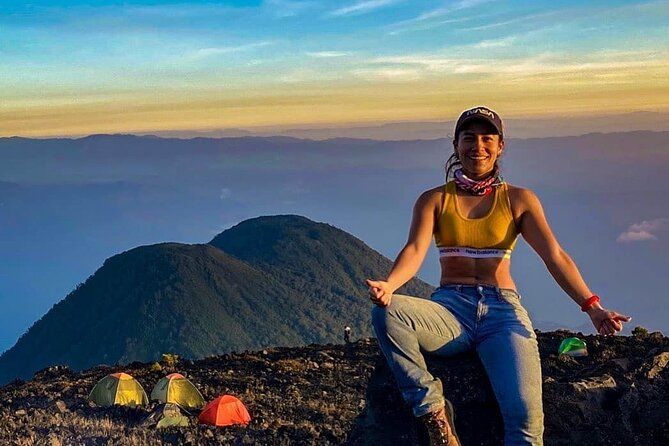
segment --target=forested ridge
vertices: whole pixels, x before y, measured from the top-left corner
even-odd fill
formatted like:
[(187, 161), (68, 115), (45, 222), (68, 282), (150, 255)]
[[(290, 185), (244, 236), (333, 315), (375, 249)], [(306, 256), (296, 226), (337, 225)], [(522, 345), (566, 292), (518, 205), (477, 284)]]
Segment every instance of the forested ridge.
[[(245, 221), (219, 234), (208, 244), (163, 243), (135, 248), (109, 258), (99, 269), (42, 317), (0, 359), (0, 385), (16, 377), (29, 378), (36, 370), (59, 363), (79, 370), (99, 364), (116, 364), (159, 359), (162, 353), (171, 352), (187, 358), (201, 358), (209, 355), (274, 346), (296, 346), (308, 344), (341, 342), (343, 327), (349, 325), (357, 336), (370, 336), (369, 308), (364, 282), (366, 277), (386, 277), (392, 262), (351, 235), (328, 224), (318, 223), (301, 216), (284, 215), (254, 218)], [(430, 295), (431, 287), (415, 278), (399, 291), (422, 296)]]

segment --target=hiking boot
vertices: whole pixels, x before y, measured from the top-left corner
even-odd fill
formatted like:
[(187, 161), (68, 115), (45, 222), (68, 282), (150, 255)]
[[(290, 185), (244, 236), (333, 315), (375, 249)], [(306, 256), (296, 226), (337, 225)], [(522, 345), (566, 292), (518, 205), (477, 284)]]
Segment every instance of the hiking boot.
[(430, 446), (462, 446), (455, 431), (454, 420), (454, 413), (453, 406), (450, 401), (446, 400), (446, 406), (420, 417), (428, 432)]

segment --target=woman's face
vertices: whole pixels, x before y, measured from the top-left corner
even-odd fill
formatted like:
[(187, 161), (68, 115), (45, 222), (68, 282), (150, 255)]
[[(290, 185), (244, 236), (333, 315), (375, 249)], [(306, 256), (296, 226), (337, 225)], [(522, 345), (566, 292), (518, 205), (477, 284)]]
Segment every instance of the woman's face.
[(457, 140), (453, 141), (455, 151), (462, 165), (462, 169), (467, 176), (473, 179), (478, 179), (485, 178), (494, 168), (495, 163), (497, 159), (502, 153), (504, 149), (504, 141), (500, 140), (500, 136), (491, 124), (481, 121), (471, 121), (464, 126), (459, 132)]

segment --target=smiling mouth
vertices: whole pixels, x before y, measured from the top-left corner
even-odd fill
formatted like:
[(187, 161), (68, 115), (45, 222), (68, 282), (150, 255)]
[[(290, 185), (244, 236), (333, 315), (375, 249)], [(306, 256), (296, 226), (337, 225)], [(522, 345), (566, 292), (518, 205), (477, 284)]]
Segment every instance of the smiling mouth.
[(489, 158), (487, 156), (479, 157), (468, 156), (469, 159), (477, 161), (480, 161), (484, 160)]

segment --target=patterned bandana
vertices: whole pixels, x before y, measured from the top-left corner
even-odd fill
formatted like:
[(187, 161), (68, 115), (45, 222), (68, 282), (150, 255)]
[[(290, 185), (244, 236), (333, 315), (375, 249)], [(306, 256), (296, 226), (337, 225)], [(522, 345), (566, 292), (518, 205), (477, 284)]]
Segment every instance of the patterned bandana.
[(456, 186), (460, 189), (465, 191), (473, 195), (484, 196), (488, 195), (493, 191), (493, 187), (501, 185), (503, 181), (499, 173), (499, 169), (496, 164), (492, 174), (484, 179), (476, 180), (471, 179), (464, 174), (460, 168), (454, 171)]

